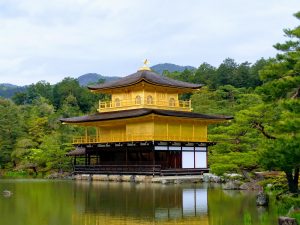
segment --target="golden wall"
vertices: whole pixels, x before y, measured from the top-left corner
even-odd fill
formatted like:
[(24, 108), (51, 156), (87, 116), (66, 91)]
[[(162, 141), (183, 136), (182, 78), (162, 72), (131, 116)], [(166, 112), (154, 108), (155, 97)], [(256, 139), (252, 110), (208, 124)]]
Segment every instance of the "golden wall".
[[(119, 122), (120, 125), (112, 124), (110, 127), (109, 123), (101, 123), (97, 124), (97, 130), (96, 134), (98, 142), (133, 141), (147, 141), (151, 140), (170, 141), (182, 141), (203, 142), (207, 141), (207, 122), (193, 119), (183, 118), (177, 118), (165, 116), (152, 115), (133, 119), (128, 119), (120, 121)], [(115, 123), (119, 123), (116, 120)]]

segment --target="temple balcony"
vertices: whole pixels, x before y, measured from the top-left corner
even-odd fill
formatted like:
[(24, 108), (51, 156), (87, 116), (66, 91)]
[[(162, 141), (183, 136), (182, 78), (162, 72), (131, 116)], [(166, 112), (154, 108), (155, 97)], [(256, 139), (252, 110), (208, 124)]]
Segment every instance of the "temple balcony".
[(80, 144), (89, 144), (108, 143), (131, 142), (152, 141), (164, 141), (185, 142), (207, 142), (207, 136), (196, 137), (190, 136), (186, 136), (158, 135), (144, 134), (141, 134), (137, 135), (123, 135), (107, 137), (93, 136), (84, 136), (74, 137), (72, 143), (77, 145)]
[(113, 111), (124, 110), (142, 108), (148, 108), (163, 109), (167, 110), (186, 111), (192, 111), (191, 104), (191, 100), (186, 101), (171, 99), (168, 101), (163, 100), (147, 99), (136, 99), (134, 100), (126, 100), (108, 101), (102, 102), (104, 101), (99, 101), (99, 106), (98, 111), (101, 112), (109, 112)]

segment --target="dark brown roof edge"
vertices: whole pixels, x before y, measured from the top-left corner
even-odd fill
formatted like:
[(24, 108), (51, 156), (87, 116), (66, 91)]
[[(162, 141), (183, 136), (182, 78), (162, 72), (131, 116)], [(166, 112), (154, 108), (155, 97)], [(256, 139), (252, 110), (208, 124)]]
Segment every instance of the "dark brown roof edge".
[[(203, 87), (205, 85), (201, 84), (195, 84), (195, 86), (193, 87), (186, 87), (171, 85), (157, 84), (159, 83), (150, 82), (147, 80), (143, 78), (135, 82), (133, 82), (129, 84), (125, 84), (117, 86), (118, 85), (114, 86), (101, 87), (95, 86), (88, 86), (87, 88), (90, 90), (103, 90), (114, 89), (126, 87), (129, 87), (139, 83), (143, 81), (147, 83), (161, 86), (166, 87), (182, 89), (198, 89)], [(109, 83), (108, 81), (107, 85)], [(113, 80), (112, 82), (114, 82)]]
[(166, 110), (154, 109), (144, 108), (142, 109), (136, 109), (128, 110), (116, 111), (112, 112), (98, 113), (93, 115), (77, 117), (69, 118), (64, 118), (60, 119), (61, 122), (72, 123), (79, 123), (88, 122), (103, 121), (121, 119), (132, 118), (139, 117), (151, 114), (153, 113), (153, 114), (165, 116), (170, 116), (188, 118), (202, 119), (229, 120), (234, 118), (232, 116), (216, 115), (210, 115), (202, 114), (191, 112), (178, 111)]
[(137, 72), (117, 80), (97, 85), (87, 86), (91, 90), (102, 90), (119, 88), (133, 85), (143, 81), (147, 82), (151, 84), (169, 87), (173, 87), (177, 88), (186, 89), (184, 88), (191, 89), (197, 89), (202, 87), (204, 85), (200, 84), (189, 83), (187, 82), (181, 81), (162, 76), (152, 71), (137, 71)]

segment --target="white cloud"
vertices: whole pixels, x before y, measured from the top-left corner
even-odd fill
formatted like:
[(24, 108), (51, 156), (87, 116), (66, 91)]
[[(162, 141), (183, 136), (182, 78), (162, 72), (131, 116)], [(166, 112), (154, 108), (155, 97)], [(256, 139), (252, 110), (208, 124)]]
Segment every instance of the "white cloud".
[(124, 75), (134, 72), (140, 66), (142, 58), (149, 57), (152, 63), (171, 62), (183, 65), (187, 64), (197, 66), (204, 61), (216, 66), (227, 57), (232, 57), (239, 62), (247, 60), (254, 61), (262, 57), (267, 57), (276, 55), (272, 45), (283, 40), (282, 29), (286, 27), (294, 27), (297, 22), (292, 15), (300, 5), (296, 0), (287, 1), (279, 0), (261, 1), (257, 0), (247, 1), (233, 0), (223, 1), (219, 0), (205, 1), (193, 0), (185, 1), (175, 0), (153, 1), (137, 0), (42, 0), (16, 0), (0, 1), (0, 83), (7, 82), (22, 84), (27, 84), (41, 80), (56, 82), (60, 80), (65, 76), (76, 76), (89, 72), (97, 72), (106, 75)]

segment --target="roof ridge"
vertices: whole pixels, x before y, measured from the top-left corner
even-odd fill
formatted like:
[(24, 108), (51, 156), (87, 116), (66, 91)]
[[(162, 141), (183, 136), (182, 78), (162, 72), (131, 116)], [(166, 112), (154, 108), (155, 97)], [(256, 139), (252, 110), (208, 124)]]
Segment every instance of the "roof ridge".
[(202, 84), (196, 84), (183, 81), (176, 80), (165, 76), (160, 75), (152, 71), (142, 70), (141, 70), (120, 79), (113, 81), (101, 84), (88, 86), (89, 90), (95, 90), (110, 89), (124, 87), (133, 85), (142, 81), (143, 80), (150, 83), (155, 85), (166, 86), (177, 88), (182, 88), (195, 89), (199, 88), (203, 86)]

